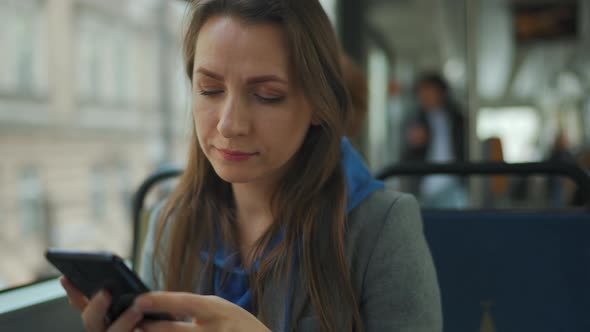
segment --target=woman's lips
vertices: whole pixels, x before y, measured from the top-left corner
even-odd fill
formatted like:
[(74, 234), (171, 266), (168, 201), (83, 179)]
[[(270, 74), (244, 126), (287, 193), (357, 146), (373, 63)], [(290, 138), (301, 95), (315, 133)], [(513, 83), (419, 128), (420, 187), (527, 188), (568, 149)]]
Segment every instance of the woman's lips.
[(238, 151), (223, 149), (217, 149), (220, 153), (223, 158), (228, 161), (245, 161), (258, 154), (257, 152), (252, 153), (246, 152)]

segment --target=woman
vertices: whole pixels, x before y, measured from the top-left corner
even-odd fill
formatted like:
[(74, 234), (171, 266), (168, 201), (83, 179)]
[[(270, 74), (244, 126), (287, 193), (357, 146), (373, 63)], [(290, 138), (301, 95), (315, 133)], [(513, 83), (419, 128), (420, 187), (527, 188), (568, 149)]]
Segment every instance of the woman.
[[(89, 301), (63, 280), (71, 303), (81, 311), (85, 326), (91, 331), (128, 331), (138, 328), (148, 331), (437, 331), (441, 329), (440, 303), (434, 268), (421, 228), (420, 216), (414, 199), (385, 189), (371, 177), (342, 134), (350, 102), (340, 74), (338, 45), (328, 19), (317, 0), (246, 0), (236, 1), (207, 0), (193, 2), (193, 12), (184, 41), (186, 72), (192, 83), (194, 128), (187, 167), (176, 190), (154, 217), (143, 256), (142, 279), (155, 289), (165, 289), (138, 297), (132, 307), (109, 325), (104, 319), (110, 296), (103, 291)], [(179, 321), (141, 322), (143, 312), (167, 312), (186, 319)]]

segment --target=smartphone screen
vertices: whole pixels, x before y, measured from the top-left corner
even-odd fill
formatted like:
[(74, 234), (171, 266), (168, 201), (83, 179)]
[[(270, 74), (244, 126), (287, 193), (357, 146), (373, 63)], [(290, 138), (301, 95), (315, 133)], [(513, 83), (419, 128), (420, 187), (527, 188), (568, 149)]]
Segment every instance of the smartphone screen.
[[(107, 252), (86, 252), (49, 249), (45, 255), (49, 262), (55, 266), (77, 289), (89, 298), (102, 289), (106, 289), (111, 296), (112, 302), (106, 317), (112, 322), (116, 320), (133, 302), (136, 296), (149, 290), (134, 272), (126, 266), (123, 260), (115, 254)], [(161, 313), (150, 313), (144, 315), (144, 319), (165, 320), (173, 320), (172, 316)]]

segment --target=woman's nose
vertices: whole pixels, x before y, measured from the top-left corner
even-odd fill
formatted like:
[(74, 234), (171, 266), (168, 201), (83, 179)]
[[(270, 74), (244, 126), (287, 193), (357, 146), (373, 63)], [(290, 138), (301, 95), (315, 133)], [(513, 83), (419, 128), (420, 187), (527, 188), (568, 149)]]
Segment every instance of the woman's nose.
[(222, 134), (223, 137), (229, 138), (248, 135), (251, 129), (250, 117), (248, 113), (247, 106), (240, 102), (239, 98), (228, 98), (226, 102), (224, 103), (217, 127), (218, 132)]

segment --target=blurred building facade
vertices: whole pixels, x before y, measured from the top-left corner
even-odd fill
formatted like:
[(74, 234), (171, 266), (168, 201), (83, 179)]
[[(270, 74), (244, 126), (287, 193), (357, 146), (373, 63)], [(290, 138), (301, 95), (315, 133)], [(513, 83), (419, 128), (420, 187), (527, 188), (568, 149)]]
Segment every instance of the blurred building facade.
[(131, 243), (130, 205), (132, 192), (148, 173), (164, 162), (181, 161), (185, 153), (185, 138), (190, 126), (187, 97), (190, 89), (182, 76), (182, 63), (179, 50), (180, 22), (184, 14), (184, 3), (174, 2), (102, 0), (0, 0), (0, 155), (0, 253), (0, 288), (34, 280), (48, 272), (42, 252), (49, 246), (74, 249), (107, 249), (127, 256)]

